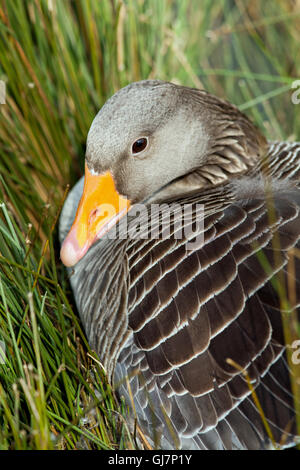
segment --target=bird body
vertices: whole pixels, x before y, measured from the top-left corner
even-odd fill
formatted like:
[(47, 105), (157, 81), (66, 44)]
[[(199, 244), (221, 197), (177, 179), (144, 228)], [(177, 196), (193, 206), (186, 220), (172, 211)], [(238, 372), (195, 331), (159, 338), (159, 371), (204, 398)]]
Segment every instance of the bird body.
[[(77, 249), (76, 233), (81, 212), (77, 207), (87, 190), (82, 178), (69, 194), (60, 218), (60, 240), (66, 240), (62, 247), (62, 258), (67, 264), (76, 263), (70, 270), (70, 279), (77, 306), (91, 346), (97, 351), (110, 380), (129, 405), (140, 426), (154, 447), (166, 449), (254, 449), (269, 448), (276, 443), (293, 444), (297, 435), (295, 408), (281, 316), (297, 309), (300, 301), (299, 262), (295, 256), (292, 272), (288, 265), (292, 250), (297, 248), (300, 235), (300, 192), (298, 187), (300, 171), (300, 143), (267, 142), (256, 127), (232, 105), (205, 92), (158, 81), (144, 81), (132, 84), (116, 93), (104, 106), (95, 119), (88, 136), (86, 175), (111, 174), (117, 192), (131, 203), (117, 220), (117, 233), (106, 229), (106, 234), (86, 245), (86, 251)], [(267, 430), (251, 394), (247, 377), (255, 390), (271, 432)], [(284, 304), (279, 286), (287, 293), (292, 283), (294, 295)], [(151, 238), (150, 226), (157, 231)]]

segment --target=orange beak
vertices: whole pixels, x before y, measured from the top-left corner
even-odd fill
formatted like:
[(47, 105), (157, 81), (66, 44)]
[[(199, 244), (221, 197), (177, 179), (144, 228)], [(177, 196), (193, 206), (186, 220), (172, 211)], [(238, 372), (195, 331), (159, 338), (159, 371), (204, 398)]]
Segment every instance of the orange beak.
[(99, 175), (92, 175), (85, 164), (85, 176), (83, 193), (79, 203), (75, 219), (69, 233), (63, 243), (60, 254), (62, 262), (67, 266), (73, 266), (83, 257), (94, 242), (101, 237), (126, 214), (130, 207), (130, 201), (120, 196), (116, 190), (114, 180), (110, 172)]

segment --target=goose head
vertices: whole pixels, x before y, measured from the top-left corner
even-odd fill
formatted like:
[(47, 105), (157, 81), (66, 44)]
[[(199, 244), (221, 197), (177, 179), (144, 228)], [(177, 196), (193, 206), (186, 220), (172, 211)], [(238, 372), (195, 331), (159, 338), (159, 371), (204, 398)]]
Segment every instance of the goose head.
[(255, 126), (234, 106), (203, 91), (176, 85), (172, 83), (155, 80), (146, 80), (131, 84), (120, 90), (107, 101), (94, 119), (87, 137), (84, 189), (72, 227), (61, 248), (61, 259), (66, 266), (73, 266), (82, 258), (92, 244), (111, 228), (130, 208), (134, 204), (145, 200), (166, 199), (172, 195), (223, 183), (231, 176), (243, 173), (256, 162), (264, 149), (265, 141)]

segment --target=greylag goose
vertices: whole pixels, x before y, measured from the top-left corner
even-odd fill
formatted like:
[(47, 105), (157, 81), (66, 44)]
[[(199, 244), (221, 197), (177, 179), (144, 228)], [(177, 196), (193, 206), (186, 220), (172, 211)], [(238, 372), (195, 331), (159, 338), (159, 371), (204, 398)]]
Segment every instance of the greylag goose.
[[(287, 268), (291, 250), (296, 248), (300, 234), (299, 207), (300, 143), (268, 142), (246, 116), (233, 105), (204, 91), (161, 81), (148, 80), (130, 84), (111, 97), (95, 117), (87, 137), (85, 175), (71, 191), (64, 205), (60, 220), (61, 259), (68, 268), (76, 302), (90, 345), (99, 355), (110, 380), (125, 399), (144, 434), (153, 447), (165, 449), (267, 449), (277, 444), (292, 445), (297, 438), (296, 415), (281, 317), (300, 305), (300, 285), (296, 275), (299, 270), (299, 260), (293, 259), (294, 272)], [(294, 295), (284, 304), (279, 291), (288, 292), (289, 281), (294, 283)], [(253, 399), (249, 379), (259, 401)]]

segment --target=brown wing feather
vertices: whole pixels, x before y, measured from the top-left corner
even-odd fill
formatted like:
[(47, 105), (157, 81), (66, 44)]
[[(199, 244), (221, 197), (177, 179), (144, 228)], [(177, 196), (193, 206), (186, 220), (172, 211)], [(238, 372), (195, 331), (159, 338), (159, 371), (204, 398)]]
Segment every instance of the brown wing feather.
[[(256, 448), (264, 447), (268, 440), (262, 421), (252, 401), (247, 383), (237, 369), (227, 363), (226, 359), (231, 358), (242, 367), (246, 368), (263, 406), (267, 419), (278, 442), (289, 425), (288, 443), (295, 432), (294, 409), (290, 390), (289, 373), (284, 357), (284, 346), (280, 314), (274, 290), (270, 281), (273, 275), (287, 263), (287, 250), (296, 244), (300, 234), (299, 208), (297, 190), (284, 194), (276, 191), (268, 202), (263, 194), (257, 200), (249, 199), (237, 200), (219, 213), (214, 225), (216, 231), (214, 239), (195, 252), (184, 255), (184, 247), (170, 244), (166, 264), (172, 271), (166, 270), (164, 264), (166, 255), (158, 249), (155, 254), (152, 265), (141, 261), (130, 267), (130, 273), (135, 282), (133, 287), (139, 294), (133, 298), (140, 300), (130, 303), (129, 326), (134, 331), (132, 347), (138, 351), (144, 351), (143, 367), (150, 381), (149, 396), (144, 401), (144, 409), (153, 407), (152, 398), (155, 393), (168, 398), (170, 423), (165, 424), (165, 417), (154, 408), (162, 427), (163, 445), (173, 447), (178, 440), (183, 445), (190, 438), (190, 445), (201, 448), (235, 447)], [(280, 235), (279, 256), (274, 255), (274, 232)], [(166, 428), (172, 424), (174, 441), (166, 441)], [(270, 222), (268, 207), (271, 200), (276, 209)], [(142, 275), (142, 269), (147, 265), (147, 276)], [(281, 376), (279, 384), (274, 381), (274, 376)], [(214, 428), (219, 437), (209, 435)], [(141, 389), (140, 394), (148, 393)], [(126, 369), (131, 367), (127, 362)]]

